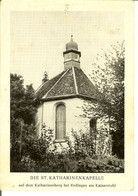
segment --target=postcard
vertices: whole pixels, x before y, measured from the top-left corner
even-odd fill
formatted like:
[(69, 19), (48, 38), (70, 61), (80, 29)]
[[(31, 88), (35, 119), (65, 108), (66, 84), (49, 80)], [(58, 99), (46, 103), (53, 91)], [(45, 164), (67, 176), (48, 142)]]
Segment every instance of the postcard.
[(36, 191), (132, 191), (134, 187), (134, 161), (134, 152), (133, 148), (134, 142), (134, 127), (133, 123), (134, 113), (133, 103), (134, 95), (134, 89), (133, 85), (134, 79), (134, 20), (133, 1), (129, 0), (116, 1), (80, 0), (63, 0), (59, 1), (55, 0), (45, 0), (41, 1), (31, 0), (1, 0), (1, 47), (1, 111), (0, 154), (1, 190)]

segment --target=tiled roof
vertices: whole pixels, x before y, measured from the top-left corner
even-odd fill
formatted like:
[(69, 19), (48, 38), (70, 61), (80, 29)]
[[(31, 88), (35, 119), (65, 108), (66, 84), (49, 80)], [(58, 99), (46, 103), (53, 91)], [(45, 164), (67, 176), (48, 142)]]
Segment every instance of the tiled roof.
[(66, 71), (63, 71), (63, 72), (59, 74), (53, 78), (49, 80), (42, 85), (40, 85), (42, 86), (37, 89), (39, 90), (36, 90), (36, 96), (40, 98), (42, 98), (52, 87), (59, 79), (64, 73)]
[(99, 91), (93, 84), (90, 80), (85, 74), (82, 70), (75, 67), (74, 66), (76, 81), (78, 89), (78, 93), (82, 95), (87, 95), (85, 96), (91, 97), (95, 99), (97, 99), (99, 95), (100, 97), (101, 95), (101, 93)]
[(55, 99), (58, 98), (76, 96), (84, 98), (95, 99), (97, 100), (101, 94), (92, 83), (84, 73), (82, 70), (76, 67), (72, 67), (65, 71), (64, 71), (55, 77), (50, 80), (46, 82), (41, 86), (40, 86), (36, 92), (36, 96), (40, 98), (41, 99), (49, 100), (55, 98)]
[(68, 69), (66, 73), (62, 76), (55, 86), (51, 89), (47, 95), (49, 97), (64, 95), (76, 94), (75, 86), (74, 81), (72, 70), (73, 69)]

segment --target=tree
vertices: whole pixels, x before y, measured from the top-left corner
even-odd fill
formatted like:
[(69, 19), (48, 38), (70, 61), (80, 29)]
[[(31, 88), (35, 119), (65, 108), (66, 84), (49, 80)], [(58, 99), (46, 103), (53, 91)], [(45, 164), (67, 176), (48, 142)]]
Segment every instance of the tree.
[(24, 87), (23, 82), (24, 82), (22, 76), (15, 74), (11, 74), (10, 77), (10, 124), (11, 138), (10, 136), (11, 142), (11, 165), (12, 164), (13, 158), (16, 159), (20, 159), (22, 151), (22, 147), (24, 143), (25, 138), (31, 135), (34, 137), (35, 135), (35, 117), (37, 110), (36, 105), (34, 99), (35, 98), (34, 94), (34, 90), (32, 86), (32, 84), (26, 86), (26, 88)]
[[(114, 155), (115, 153), (118, 157), (123, 158), (124, 156), (124, 77), (125, 55), (125, 51), (124, 42), (121, 43), (118, 43), (110, 48), (111, 49), (106, 52), (104, 50), (103, 55), (97, 55), (96, 60), (97, 61), (92, 64), (93, 68), (91, 78), (95, 85), (99, 90), (102, 94), (102, 99), (99, 99), (99, 105), (95, 104), (95, 108), (94, 108), (96, 116), (101, 116), (105, 114), (107, 114), (109, 118), (110, 133), (112, 134), (113, 144), (112, 148), (113, 152)], [(92, 112), (93, 108), (89, 105), (90, 106), (84, 107), (84, 110), (87, 114)]]

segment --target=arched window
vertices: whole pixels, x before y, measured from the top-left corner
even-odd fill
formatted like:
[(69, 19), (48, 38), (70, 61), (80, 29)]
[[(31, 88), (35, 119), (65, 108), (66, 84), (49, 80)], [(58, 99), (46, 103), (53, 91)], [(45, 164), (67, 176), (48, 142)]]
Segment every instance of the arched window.
[(90, 121), (90, 135), (92, 136), (93, 134), (93, 137), (96, 133), (96, 119), (94, 118), (93, 117)]
[(62, 103), (61, 103), (57, 105), (56, 110), (56, 138), (54, 139), (64, 139), (66, 135), (66, 109), (64, 104)]

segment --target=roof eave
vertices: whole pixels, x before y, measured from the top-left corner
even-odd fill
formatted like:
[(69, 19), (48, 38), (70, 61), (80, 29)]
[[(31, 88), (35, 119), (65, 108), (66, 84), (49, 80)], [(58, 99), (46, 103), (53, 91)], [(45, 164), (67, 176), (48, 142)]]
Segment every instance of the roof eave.
[(71, 49), (63, 52), (63, 56), (68, 53), (73, 52), (77, 54), (79, 54), (80, 58), (81, 56), (81, 52), (76, 50)]
[(46, 102), (51, 101), (64, 99), (79, 98), (86, 100), (97, 101), (97, 99), (95, 99), (95, 98), (80, 94), (74, 94), (70, 95), (65, 95), (57, 96), (42, 98), (41, 100), (42, 102)]

